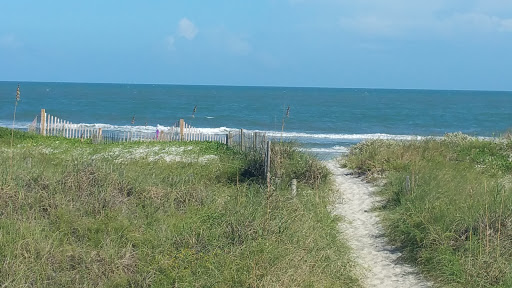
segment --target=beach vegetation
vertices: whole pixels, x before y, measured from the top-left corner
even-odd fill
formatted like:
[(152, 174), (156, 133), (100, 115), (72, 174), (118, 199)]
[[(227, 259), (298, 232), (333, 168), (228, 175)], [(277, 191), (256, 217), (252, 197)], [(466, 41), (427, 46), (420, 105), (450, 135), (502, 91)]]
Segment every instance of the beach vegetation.
[(352, 147), (347, 157), (341, 160), (341, 164), (365, 176), (367, 180), (380, 184), (380, 195), (384, 201), (375, 209), (380, 210), (387, 235), (392, 244), (396, 245), (404, 251), (404, 259), (419, 266), (422, 272), (441, 286), (446, 287), (512, 287), (512, 142), (509, 138), (481, 139), (472, 137), (459, 133), (453, 133), (441, 138), (430, 138), (418, 141), (373, 140), (360, 143)]
[[(10, 147), (11, 130), (0, 127), (0, 276), (0, 283), (6, 287), (312, 287), (360, 287), (359, 280), (348, 248), (338, 230), (339, 219), (329, 213), (333, 192), (327, 170), (317, 161), (285, 143), (273, 145), (272, 182), (268, 191), (258, 153), (240, 152), (214, 142), (139, 142), (95, 144), (91, 141), (39, 135), (14, 130), (15, 145)], [(289, 184), (291, 178), (297, 179), (297, 196), (291, 196)], [(13, 152), (13, 166), (7, 165), (9, 152)]]

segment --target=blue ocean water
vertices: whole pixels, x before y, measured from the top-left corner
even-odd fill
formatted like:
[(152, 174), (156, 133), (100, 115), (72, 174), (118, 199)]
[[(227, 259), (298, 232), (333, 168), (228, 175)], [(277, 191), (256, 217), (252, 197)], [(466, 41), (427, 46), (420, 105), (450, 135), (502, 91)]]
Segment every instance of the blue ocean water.
[[(17, 107), (16, 128), (26, 128), (44, 107), (48, 113), (75, 123), (86, 123), (107, 129), (124, 131), (131, 130), (155, 131), (159, 127), (171, 126), (181, 118), (193, 126), (211, 133), (241, 128), (256, 131), (266, 131), (273, 135), (301, 142), (308, 151), (323, 153), (338, 153), (346, 151), (346, 147), (365, 139), (382, 138), (410, 139), (420, 136), (438, 136), (458, 131), (472, 135), (488, 137), (498, 135), (512, 127), (512, 92), (409, 90), (259, 87), (155, 85), (149, 84), (102, 84), (21, 82), (21, 100)], [(11, 127), (17, 82), (0, 82), (0, 126)], [(197, 109), (193, 118), (193, 109), (197, 104)], [(289, 106), (289, 117), (284, 117)], [(135, 125), (130, 123), (135, 116)]]

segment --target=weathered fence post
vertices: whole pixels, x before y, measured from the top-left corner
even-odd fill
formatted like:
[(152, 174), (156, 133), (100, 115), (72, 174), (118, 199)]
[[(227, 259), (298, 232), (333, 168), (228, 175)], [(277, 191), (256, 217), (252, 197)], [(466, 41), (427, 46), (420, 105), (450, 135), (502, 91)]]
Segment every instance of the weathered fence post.
[(295, 197), (297, 192), (297, 187), (296, 189), (297, 184), (297, 180), (296, 179), (292, 179), (291, 184), (291, 193), (293, 197)]
[(45, 131), (46, 121), (46, 116), (45, 109), (41, 109), (41, 121), (40, 134), (45, 135), (46, 135)]
[(253, 150), (256, 151), (257, 151), (257, 132), (253, 132)]
[(183, 139), (184, 135), (184, 119), (180, 119), (179, 126), (180, 124), (180, 141), (181, 141), (185, 140)]
[(52, 115), (47, 115), (48, 119), (48, 124), (47, 122), (48, 130), (47, 128), (47, 133), (50, 137), (52, 135), (53, 117)]
[(46, 119), (45, 124), (45, 135), (50, 135), (50, 126), (51, 128), (50, 121), (50, 115), (48, 114), (46, 114), (45, 121)]
[(54, 136), (55, 134), (55, 129), (56, 117), (52, 115), (50, 116), (51, 118), (50, 117), (51, 121), (51, 128), (50, 135)]
[(102, 128), (98, 128), (97, 139), (98, 137), (98, 143), (101, 143), (102, 141)]
[(244, 141), (243, 142), (244, 138), (243, 129), (240, 129), (240, 149), (241, 151), (245, 150), (243, 149)]
[(265, 175), (267, 179), (267, 185), (269, 185), (270, 181), (270, 174), (271, 156), (271, 142), (269, 139), (266, 144), (265, 163)]

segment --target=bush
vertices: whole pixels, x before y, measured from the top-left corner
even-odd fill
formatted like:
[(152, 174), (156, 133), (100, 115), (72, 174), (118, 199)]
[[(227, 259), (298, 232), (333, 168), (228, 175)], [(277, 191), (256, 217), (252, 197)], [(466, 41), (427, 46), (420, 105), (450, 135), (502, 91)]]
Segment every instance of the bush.
[[(369, 175), (372, 180), (384, 178), (384, 183), (381, 192), (386, 202), (380, 208), (386, 212), (383, 217), (388, 236), (394, 244), (404, 248), (406, 259), (419, 265), (423, 272), (443, 285), (454, 287), (512, 287), (512, 199), (512, 187), (510, 183), (512, 164), (510, 160), (511, 151), (511, 142), (507, 140), (487, 140), (477, 139), (458, 133), (446, 135), (443, 139), (427, 139), (420, 141), (401, 142), (377, 140), (355, 145), (344, 162), (347, 167)], [(409, 177), (409, 187), (406, 187), (406, 177)]]

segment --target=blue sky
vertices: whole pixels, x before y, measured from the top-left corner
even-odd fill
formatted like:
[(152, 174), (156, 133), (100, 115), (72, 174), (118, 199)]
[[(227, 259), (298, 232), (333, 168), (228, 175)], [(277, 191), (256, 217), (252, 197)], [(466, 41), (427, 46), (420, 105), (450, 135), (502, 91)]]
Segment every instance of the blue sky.
[(0, 80), (142, 83), (292, 86), (445, 89), (512, 90), (511, 72), (512, 62), (512, 0), (454, 0), (450, 1), (430, 0), (322, 0), (196, 1), (98, 1), (50, 1), (0, 0)]

